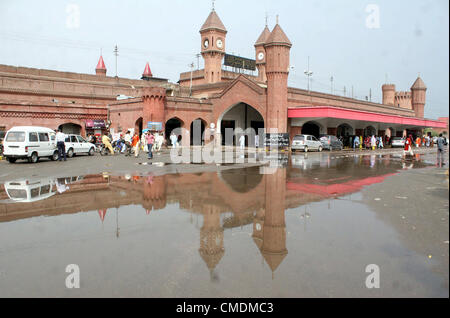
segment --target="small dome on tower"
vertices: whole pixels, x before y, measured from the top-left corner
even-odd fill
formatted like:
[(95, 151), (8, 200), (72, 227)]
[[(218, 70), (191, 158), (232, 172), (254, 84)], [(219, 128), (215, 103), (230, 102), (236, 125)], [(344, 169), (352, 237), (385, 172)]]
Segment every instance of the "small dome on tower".
[(292, 46), (292, 44), (282, 29), (279, 25), (280, 24), (276, 24), (276, 25), (266, 41), (266, 44), (284, 44), (290, 46)]
[(271, 33), (267, 26), (268, 25), (266, 25), (263, 31), (256, 42), (255, 45), (256, 46), (265, 44)]
[(219, 31), (227, 32), (227, 31), (224, 25), (217, 14), (215, 10), (213, 9), (205, 22), (201, 28), (200, 31), (201, 32), (212, 29), (221, 30)]
[(144, 72), (142, 75), (143, 78), (153, 77), (150, 67), (148, 62), (147, 61)]
[(101, 55), (97, 65), (96, 70), (105, 70), (106, 72), (106, 67), (102, 56)]
[(411, 88), (412, 90), (415, 89), (427, 89), (426, 85), (425, 84), (421, 78), (420, 79), (420, 75), (416, 80), (415, 82)]

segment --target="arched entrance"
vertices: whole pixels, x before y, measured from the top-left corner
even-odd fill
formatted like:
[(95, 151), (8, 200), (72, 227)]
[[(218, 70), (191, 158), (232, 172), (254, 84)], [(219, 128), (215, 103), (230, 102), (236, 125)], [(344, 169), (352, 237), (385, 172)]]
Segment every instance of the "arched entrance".
[(259, 139), (259, 145), (262, 146), (261, 141), (263, 140), (263, 136), (265, 125), (263, 116), (253, 107), (245, 103), (238, 103), (227, 110), (219, 117), (217, 130), (219, 128), (221, 135), (221, 144), (224, 145), (231, 146), (236, 145), (239, 137), (235, 136), (235, 130), (240, 129), (245, 132), (247, 129), (252, 128), (252, 136), (246, 136), (246, 146), (255, 146), (255, 135), (258, 135)]
[(194, 120), (191, 124), (190, 129), (190, 145), (193, 146), (200, 146), (204, 145), (204, 134), (206, 126), (206, 122), (200, 118)]
[(308, 122), (304, 124), (302, 128), (302, 134), (308, 135), (312, 135), (319, 139), (320, 135), (320, 127), (317, 123), (313, 122)]
[[(168, 120), (165, 125), (165, 137), (167, 141), (167, 144), (169, 144), (173, 146), (171, 143), (170, 138), (172, 131), (178, 128), (180, 128), (184, 126), (184, 122), (181, 120), (175, 117)], [(181, 134), (178, 138), (178, 142), (181, 142), (182, 137)]]
[(143, 119), (142, 117), (138, 119), (135, 123), (135, 132), (139, 133), (138, 134), (138, 136), (141, 136), (142, 135), (143, 127)]
[(77, 124), (71, 123), (67, 123), (59, 126), (58, 129), (62, 131), (63, 133), (68, 134), (73, 134), (80, 135), (81, 133), (81, 126)]
[(372, 135), (376, 136), (377, 133), (375, 128), (373, 126), (369, 126), (364, 129), (364, 136), (372, 136)]
[(345, 123), (340, 125), (337, 128), (337, 137), (347, 137), (353, 135), (353, 128), (348, 124)]

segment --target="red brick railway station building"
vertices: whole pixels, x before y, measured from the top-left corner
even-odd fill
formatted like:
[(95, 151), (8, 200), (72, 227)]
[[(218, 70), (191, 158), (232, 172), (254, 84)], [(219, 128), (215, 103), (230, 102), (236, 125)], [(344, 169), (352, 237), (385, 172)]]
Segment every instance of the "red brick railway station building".
[[(201, 53), (204, 60), (204, 69), (180, 74), (179, 83), (171, 83), (164, 79), (153, 77), (147, 64), (141, 80), (109, 77), (101, 56), (94, 75), (0, 65), (0, 131), (19, 125), (38, 125), (55, 129), (61, 127), (64, 131), (85, 134), (89, 132), (101, 132), (103, 122), (116, 132), (130, 129), (141, 130), (150, 122), (161, 123), (167, 137), (174, 128), (184, 127), (190, 135), (194, 122), (198, 123), (202, 130), (219, 144), (226, 128), (264, 128), (268, 131), (275, 129), (280, 133), (288, 133), (292, 136), (301, 133), (317, 135), (321, 134), (346, 135), (378, 135), (403, 136), (407, 131), (420, 132), (425, 128), (439, 128), (448, 130), (446, 122), (424, 119), (427, 89), (421, 77), (416, 79), (409, 92), (397, 92), (393, 84), (383, 84), (383, 103), (381, 104), (323, 93), (288, 87), (291, 43), (278, 23), (271, 32), (266, 26), (254, 45), (258, 76), (245, 75), (224, 69), (222, 62), (225, 55), (227, 30), (213, 9), (200, 30)], [(185, 146), (192, 139), (187, 136), (182, 140)], [(119, 95), (126, 95), (127, 99), (117, 100)]]

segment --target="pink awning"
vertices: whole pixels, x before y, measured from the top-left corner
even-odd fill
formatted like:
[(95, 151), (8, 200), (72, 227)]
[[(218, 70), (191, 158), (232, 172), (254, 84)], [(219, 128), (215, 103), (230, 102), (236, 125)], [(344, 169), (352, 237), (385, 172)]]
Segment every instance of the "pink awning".
[(441, 121), (424, 119), (411, 117), (407, 117), (396, 115), (383, 114), (357, 110), (341, 108), (329, 106), (318, 106), (314, 107), (308, 107), (288, 108), (288, 118), (319, 118), (323, 117), (328, 118), (336, 118), (361, 121), (386, 123), (406, 125), (422, 127), (442, 128), (446, 128), (447, 124)]

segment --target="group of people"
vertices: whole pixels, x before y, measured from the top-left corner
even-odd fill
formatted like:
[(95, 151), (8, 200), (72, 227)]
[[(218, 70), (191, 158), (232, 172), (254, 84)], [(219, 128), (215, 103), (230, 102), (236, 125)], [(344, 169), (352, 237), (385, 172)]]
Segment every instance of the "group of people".
[(148, 152), (148, 159), (153, 159), (153, 153), (161, 151), (161, 148), (164, 142), (164, 136), (158, 132), (153, 132), (149, 131), (143, 132), (140, 137), (136, 131), (133, 136), (129, 130), (124, 134), (116, 134), (112, 135), (107, 132), (102, 136), (102, 144), (110, 151), (111, 155), (115, 154), (114, 148), (116, 148), (119, 153), (123, 153), (127, 156), (131, 156), (134, 152), (134, 157), (138, 157), (141, 150)]
[(416, 147), (433, 147), (433, 142), (432, 138), (428, 135), (423, 135), (423, 137), (417, 136), (416, 140), (415, 138), (415, 143)]
[(383, 149), (384, 147), (383, 137), (377, 137), (373, 135), (371, 136), (365, 136), (367, 137), (359, 136), (355, 136), (353, 140), (353, 148), (354, 150), (359, 149), (363, 149), (363, 147), (366, 149), (373, 149), (371, 150), (379, 149)]

